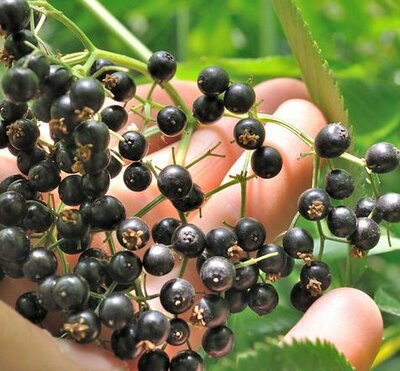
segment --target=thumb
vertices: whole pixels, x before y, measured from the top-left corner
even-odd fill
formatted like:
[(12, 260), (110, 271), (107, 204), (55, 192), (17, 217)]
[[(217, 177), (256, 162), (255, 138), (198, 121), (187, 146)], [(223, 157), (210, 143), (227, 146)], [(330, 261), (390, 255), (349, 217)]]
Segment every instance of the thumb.
[(28, 321), (3, 302), (0, 300), (0, 328), (2, 329), (0, 337), (0, 351), (1, 369), (5, 369), (9, 371), (29, 370), (34, 371), (83, 371), (94, 370), (98, 371), (109, 370), (126, 370), (128, 365), (114, 358), (111, 353), (104, 350), (101, 350), (93, 345), (86, 345), (76, 344), (71, 341), (53, 338), (50, 333), (37, 327)]

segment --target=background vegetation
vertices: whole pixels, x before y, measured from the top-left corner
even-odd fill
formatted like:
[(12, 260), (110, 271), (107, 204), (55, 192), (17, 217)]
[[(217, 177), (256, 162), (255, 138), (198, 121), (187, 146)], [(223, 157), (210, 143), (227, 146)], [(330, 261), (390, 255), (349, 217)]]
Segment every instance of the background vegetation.
[[(235, 79), (247, 80), (251, 74), (256, 81), (279, 76), (302, 77), (273, 9), (271, 0), (171, 0), (159, 0), (111, 1), (101, 0), (106, 7), (152, 50), (170, 50), (180, 62), (178, 73), (178, 78), (195, 79), (201, 68), (214, 62), (227, 68)], [(356, 137), (356, 152), (362, 155), (372, 143), (385, 140), (400, 146), (400, 1), (394, 0), (296, 0), (309, 26), (312, 34), (339, 83)], [(375, 255), (353, 265), (352, 285), (364, 289), (379, 302), (385, 318), (385, 339), (375, 369), (380, 371), (399, 369), (400, 363), (400, 288), (396, 288), (399, 275), (400, 251), (395, 251), (400, 245), (395, 238), (393, 248), (388, 248), (386, 239), (382, 237), (380, 246)], [(281, 303), (279, 310), (261, 321), (252, 313), (245, 311), (245, 321), (236, 316), (231, 321), (237, 335), (237, 352), (246, 349), (262, 338), (270, 340), (283, 333), (300, 317), (288, 304), (288, 293), (296, 278), (291, 282), (280, 283)], [(68, 14), (101, 48), (125, 54), (130, 54), (129, 46), (116, 38), (102, 23), (87, 12), (81, 0), (49, 0), (52, 5)], [(63, 27), (50, 20), (44, 28), (44, 39), (63, 53), (78, 51), (80, 46)], [(382, 190), (400, 191), (400, 177), (399, 172), (383, 176)], [(343, 284), (342, 275), (343, 259), (332, 253), (330, 257), (335, 276), (335, 285)], [(400, 237), (400, 228), (393, 228), (393, 234)], [(329, 246), (333, 252), (336, 246)]]

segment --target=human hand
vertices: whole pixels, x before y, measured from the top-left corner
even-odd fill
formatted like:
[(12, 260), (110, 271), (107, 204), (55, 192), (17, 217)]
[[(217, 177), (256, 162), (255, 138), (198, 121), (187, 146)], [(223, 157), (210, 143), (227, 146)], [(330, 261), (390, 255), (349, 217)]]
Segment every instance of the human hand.
[[(359, 291), (351, 289), (336, 289), (316, 301), (303, 318), (285, 337), (285, 342), (294, 338), (325, 339), (332, 342), (360, 371), (369, 368), (378, 349), (382, 333), (382, 321), (378, 310), (372, 300)], [(2, 364), (10, 370), (52, 370), (56, 368), (69, 370), (94, 369), (99, 370), (125, 367), (125, 364), (113, 358), (110, 353), (91, 346), (76, 345), (69, 341), (52, 339), (47, 333), (32, 325), (1, 303), (0, 308), (0, 323), (3, 329), (0, 339), (0, 357)], [(307, 151), (306, 146), (292, 134), (272, 124), (268, 124), (267, 142), (279, 150), (283, 158), (284, 165), (280, 174), (270, 180), (254, 179), (248, 181), (246, 214), (259, 220), (266, 226), (268, 233), (267, 240), (271, 241), (288, 226), (296, 211), (298, 195), (311, 185), (312, 163), (310, 158), (299, 159), (300, 153)], [(207, 192), (241, 171), (244, 161), (243, 150), (231, 143), (233, 126), (236, 120), (231, 118), (224, 118), (212, 126), (203, 126), (195, 133), (187, 155), (187, 162), (201, 155), (216, 143), (221, 142), (216, 152), (225, 154), (225, 158), (208, 157), (190, 169), (195, 183)], [(266, 82), (255, 88), (258, 100), (265, 99), (258, 108), (260, 112), (271, 113), (292, 123), (313, 137), (326, 122), (319, 110), (307, 100), (307, 94), (303, 85), (298, 81), (287, 79), (279, 79)], [(240, 204), (240, 185), (235, 185), (220, 192), (210, 199), (202, 210), (202, 218), (193, 213), (189, 221), (199, 226), (206, 232), (224, 221), (234, 225), (239, 216)], [(159, 193), (155, 182), (140, 197), (125, 189), (121, 176), (113, 180), (108, 194), (113, 194), (124, 203), (128, 216), (133, 214)], [(151, 143), (151, 152), (147, 159), (161, 169), (172, 161), (172, 143), (168, 144), (161, 138), (155, 138)], [(35, 289), (33, 284), (7, 279), (0, 284), (0, 297), (11, 305), (22, 292)], [(175, 210), (167, 200), (149, 212), (143, 219), (151, 226), (162, 217), (177, 215)], [(175, 83), (189, 105), (199, 94), (195, 84)], [(165, 280), (177, 275), (178, 265), (170, 275), (148, 281), (148, 292), (157, 292)], [(13, 159), (7, 157), (3, 162), (8, 164), (2, 167), (1, 179), (16, 171)], [(186, 270), (185, 278), (200, 285), (194, 265)], [(153, 96), (155, 101), (166, 104), (168, 100), (162, 90), (156, 89)], [(148, 86), (139, 88), (138, 95), (145, 96)], [(192, 335), (199, 342), (201, 333), (193, 331)], [(176, 351), (171, 345), (167, 350), (171, 354)], [(133, 119), (140, 128), (140, 123), (134, 115)], [(135, 369), (135, 361), (129, 367)]]

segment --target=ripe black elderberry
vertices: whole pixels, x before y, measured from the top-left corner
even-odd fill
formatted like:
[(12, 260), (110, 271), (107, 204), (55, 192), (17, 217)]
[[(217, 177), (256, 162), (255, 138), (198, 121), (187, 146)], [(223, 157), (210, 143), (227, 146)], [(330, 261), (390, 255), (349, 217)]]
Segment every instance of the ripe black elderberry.
[(365, 157), (367, 167), (374, 173), (387, 173), (394, 170), (398, 166), (400, 159), (400, 151), (393, 145), (389, 143), (385, 142), (380, 142), (382, 143), (377, 143), (371, 146), (368, 150)]
[(161, 219), (153, 225), (151, 232), (153, 240), (158, 243), (166, 245), (170, 245), (172, 236), (174, 232), (180, 224), (180, 220), (170, 217), (165, 218)]
[(72, 313), (68, 316), (63, 326), (63, 330), (77, 342), (84, 344), (90, 343), (96, 340), (100, 334), (101, 328), (101, 323), (97, 315), (90, 309), (86, 309), (81, 311)]
[(118, 145), (118, 149), (121, 156), (129, 160), (135, 161), (139, 161), (147, 154), (148, 148), (148, 143), (145, 137), (140, 133), (136, 131), (128, 131), (123, 134), (124, 142), (120, 141)]
[(143, 265), (147, 273), (156, 276), (162, 276), (167, 274), (173, 270), (174, 264), (174, 258), (173, 254), (169, 248), (162, 244), (157, 243), (152, 245), (149, 249), (147, 249), (143, 258)]
[(168, 371), (170, 365), (169, 358), (165, 351), (159, 349), (155, 349), (147, 353), (144, 353), (139, 360), (138, 365), (138, 371), (151, 371), (155, 370), (162, 371)]
[(245, 83), (234, 83), (227, 89), (224, 95), (224, 106), (230, 111), (234, 113), (241, 114), (247, 113), (252, 107), (255, 102), (256, 97), (254, 89), (249, 85)]
[(376, 202), (376, 208), (377, 214), (381, 216), (383, 220), (388, 222), (395, 223), (400, 221), (400, 194), (396, 193), (386, 193), (379, 197)]
[(293, 287), (290, 294), (290, 300), (293, 306), (298, 310), (302, 312), (306, 312), (311, 305), (320, 297), (320, 295), (312, 296), (312, 295), (309, 290), (308, 290), (302, 286), (301, 282), (297, 282)]
[(131, 301), (127, 296), (121, 293), (112, 293), (102, 300), (99, 307), (99, 317), (102, 323), (106, 326), (115, 329), (121, 329), (132, 321), (134, 317), (133, 309)]
[(363, 251), (371, 249), (377, 245), (379, 241), (380, 237), (380, 230), (378, 224), (373, 220), (369, 218), (365, 217), (357, 218), (357, 226), (355, 231), (349, 238), (351, 244), (357, 249)]
[(150, 234), (149, 229), (147, 225), (142, 219), (135, 217), (124, 220), (118, 226), (116, 235), (119, 242), (122, 246), (130, 250), (135, 250), (143, 248), (146, 244), (150, 238)]
[(186, 224), (177, 228), (173, 233), (171, 241), (175, 250), (181, 254), (187, 257), (196, 257), (201, 255), (206, 246), (205, 236), (203, 232), (196, 226), (192, 224)]
[(301, 215), (305, 218), (309, 220), (317, 221), (322, 219), (326, 217), (331, 209), (330, 198), (328, 194), (324, 190), (317, 188), (312, 188), (303, 192), (300, 196), (298, 202), (298, 209)]
[(74, 310), (78, 310), (84, 308), (89, 298), (89, 286), (87, 282), (80, 276), (74, 273), (70, 273), (65, 275), (58, 278), (53, 288), (52, 293), (53, 298), (56, 304), (63, 309)]
[(155, 345), (158, 345), (166, 341), (168, 337), (170, 328), (170, 324), (166, 316), (162, 313), (158, 311), (154, 310), (149, 310), (141, 314), (137, 321), (137, 333), (138, 339), (143, 341), (147, 340)]
[(300, 279), (302, 286), (310, 292), (312, 296), (318, 296), (331, 285), (331, 274), (328, 265), (321, 261), (316, 261), (308, 265), (304, 265), (301, 271), (300, 275)]
[(266, 231), (264, 226), (257, 220), (253, 218), (248, 217), (244, 217), (239, 219), (235, 227), (235, 233), (238, 239), (238, 243), (240, 247), (244, 250), (249, 252), (254, 251), (260, 248), (264, 243), (266, 236)]
[(204, 351), (210, 356), (216, 358), (220, 358), (225, 356), (230, 353), (233, 348), (234, 344), (234, 338), (232, 330), (225, 326), (221, 326), (214, 328), (209, 329), (203, 334), (202, 344)]
[(176, 72), (177, 64), (174, 57), (169, 53), (165, 51), (157, 51), (151, 56), (148, 62), (147, 67), (148, 71), (155, 82), (160, 83), (166, 82), (172, 79)]
[(124, 107), (117, 105), (112, 105), (104, 108), (100, 113), (101, 121), (105, 123), (108, 127), (110, 129), (116, 132), (120, 130), (127, 122), (128, 118), (128, 114)]
[(140, 351), (139, 351), (137, 346), (139, 341), (137, 338), (137, 332), (135, 324), (128, 324), (128, 325), (120, 329), (114, 331), (111, 337), (111, 347), (114, 354), (121, 359), (124, 360), (132, 359), (140, 355)]
[[(30, 241), (28, 237), (23, 229), (19, 227), (11, 226), (13, 227), (7, 227), (0, 230), (0, 260), (7, 262), (20, 262), (26, 259), (29, 253), (30, 249)], [(22, 272), (22, 265), (21, 270)]]
[(351, 175), (347, 171), (340, 169), (336, 169), (330, 171), (325, 178), (325, 189), (331, 198), (340, 200), (344, 199), (348, 197), (353, 193), (354, 189), (354, 181)]
[(7, 32), (11, 33), (16, 32), (24, 28), (28, 25), (30, 17), (30, 8), (28, 2), (25, 0), (9, 0), (0, 2), (0, 24), (1, 28)]
[(142, 264), (140, 260), (133, 252), (129, 251), (120, 251), (114, 254), (108, 266), (108, 272), (112, 279), (117, 282), (121, 284), (133, 284), (136, 279), (140, 274), (142, 270)]
[(264, 143), (265, 137), (265, 131), (264, 127), (258, 120), (251, 118), (246, 118), (241, 120), (235, 125), (234, 132), (234, 138), (237, 144), (241, 147), (248, 150), (252, 150), (260, 147)]
[(344, 153), (349, 147), (351, 142), (351, 138), (349, 134), (347, 129), (342, 125), (338, 123), (333, 123), (327, 125), (323, 127), (317, 135), (314, 142), (314, 147), (316, 152), (320, 157), (327, 158), (333, 158), (338, 157)]
[(179, 165), (167, 165), (159, 174), (157, 180), (157, 184), (160, 191), (164, 196), (171, 200), (174, 200), (182, 198), (188, 194), (191, 189), (193, 185), (191, 175), (187, 169)]
[(104, 82), (106, 87), (110, 90), (113, 95), (113, 99), (120, 102), (126, 102), (133, 98), (136, 92), (136, 85), (132, 78), (127, 74), (123, 72), (115, 72), (110, 75), (106, 74), (106, 75), (102, 81)]
[(216, 256), (233, 257), (240, 253), (241, 250), (238, 245), (237, 238), (235, 234), (232, 230), (225, 227), (218, 227), (209, 231), (206, 236), (207, 254), (212, 256)]
[(8, 126), (7, 130), (7, 134), (11, 145), (19, 150), (28, 150), (34, 148), (39, 137), (40, 133), (38, 126), (32, 121), (28, 119), (21, 119)]
[(193, 184), (192, 188), (187, 195), (179, 199), (171, 200), (172, 203), (176, 209), (182, 212), (188, 212), (196, 210), (201, 208), (205, 201), (205, 195), (201, 188), (197, 184)]
[(227, 259), (223, 257), (218, 256), (214, 256), (206, 260), (203, 264), (200, 271), (200, 276), (205, 286), (211, 290), (220, 292), (228, 289), (232, 287), (235, 275), (235, 268), (233, 264)]
[(195, 291), (191, 283), (184, 279), (180, 278), (175, 278), (165, 282), (160, 291), (160, 301), (164, 309), (168, 312), (174, 314), (180, 314), (185, 312), (191, 307), (194, 302), (195, 296)]
[(26, 202), (24, 198), (20, 193), (12, 191), (8, 191), (0, 195), (0, 223), (7, 226), (12, 225), (18, 225), (27, 214), (27, 206)]
[(257, 265), (259, 269), (268, 274), (272, 280), (278, 278), (285, 267), (287, 258), (287, 255), (285, 251), (281, 246), (274, 244), (269, 244), (261, 247), (257, 252), (257, 258), (273, 253), (277, 253), (277, 255), (258, 261)]
[(220, 326), (224, 324), (228, 318), (230, 313), (227, 301), (219, 295), (209, 294), (202, 297), (196, 305), (194, 306), (190, 320), (194, 325), (207, 326), (205, 327), (211, 328)]
[(6, 38), (4, 42), (4, 49), (7, 54), (12, 56), (16, 59), (19, 59), (31, 53), (33, 47), (26, 43), (29, 43), (37, 47), (38, 43), (37, 38), (33, 35), (31, 31), (27, 30), (21, 30), (17, 32), (9, 34)]
[(182, 319), (178, 318), (174, 318), (170, 320), (170, 327), (169, 334), (167, 340), (168, 344), (176, 346), (184, 344), (186, 342), (190, 335), (190, 329), (186, 321)]
[(289, 229), (285, 234), (282, 241), (283, 247), (287, 254), (292, 257), (298, 259), (302, 258), (311, 257), (313, 253), (314, 245), (314, 241), (310, 233), (304, 229), (299, 227), (295, 227)]
[(229, 76), (227, 72), (223, 68), (216, 66), (211, 66), (206, 68), (200, 72), (197, 79), (197, 83), (198, 87), (203, 94), (207, 96), (216, 96), (224, 92), (228, 88), (229, 84)]
[(141, 192), (145, 190), (150, 186), (152, 179), (152, 174), (148, 167), (144, 163), (140, 162), (133, 162), (127, 167), (125, 169), (123, 177), (124, 182), (127, 188), (135, 192)]
[(204, 95), (199, 97), (194, 101), (193, 106), (193, 115), (200, 123), (205, 124), (210, 124), (218, 120), (222, 117), (224, 110), (224, 105), (222, 100), (218, 97), (209, 97)]
[(70, 97), (72, 105), (75, 109), (79, 110), (83, 110), (84, 108), (88, 108), (94, 112), (96, 112), (101, 108), (103, 104), (105, 99), (105, 95), (103, 87), (99, 81), (90, 77), (89, 77), (79, 79), (71, 85), (70, 92)]
[(248, 304), (251, 309), (259, 315), (264, 315), (271, 312), (277, 305), (279, 300), (278, 294), (275, 288), (271, 284), (257, 283), (249, 289), (247, 297)]
[(116, 198), (112, 196), (106, 195), (95, 200), (91, 203), (90, 208), (90, 223), (92, 227), (94, 227), (105, 230), (109, 230), (114, 229), (123, 219), (124, 221), (126, 215), (124, 205)]
[(185, 127), (187, 118), (184, 112), (180, 109), (174, 106), (166, 106), (159, 111), (157, 115), (157, 124), (161, 132), (165, 135), (170, 136), (174, 136), (178, 135), (182, 132)]
[(282, 158), (279, 152), (274, 148), (270, 146), (261, 146), (254, 151), (251, 157), (251, 167), (254, 173), (259, 177), (267, 179), (272, 178), (279, 174), (282, 168)]
[(332, 234), (338, 237), (347, 237), (351, 235), (356, 229), (357, 223), (357, 218), (354, 212), (350, 209), (344, 206), (339, 206), (332, 209), (328, 215), (327, 220), (327, 224), (329, 229)]
[(23, 265), (24, 276), (30, 280), (34, 282), (39, 282), (47, 277), (55, 274), (57, 269), (57, 259), (54, 253), (50, 250), (43, 248), (36, 248), (31, 250), (26, 260)]
[(205, 368), (203, 360), (201, 356), (197, 353), (191, 350), (185, 350), (177, 353), (171, 358), (170, 367), (170, 371), (203, 371)]
[(30, 321), (34, 323), (40, 323), (46, 318), (47, 313), (46, 309), (42, 307), (35, 292), (28, 292), (21, 295), (17, 300), (15, 306), (16, 311), (24, 317)]

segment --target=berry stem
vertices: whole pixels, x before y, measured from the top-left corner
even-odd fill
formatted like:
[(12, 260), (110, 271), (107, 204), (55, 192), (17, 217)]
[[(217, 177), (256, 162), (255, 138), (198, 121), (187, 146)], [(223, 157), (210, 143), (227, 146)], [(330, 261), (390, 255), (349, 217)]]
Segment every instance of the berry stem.
[(115, 252), (116, 254), (116, 249), (112, 234), (112, 232), (111, 231), (107, 231), (106, 234), (106, 239), (109, 246), (111, 256), (114, 256)]
[(157, 196), (140, 210), (134, 214), (135, 217), (139, 217), (140, 218), (147, 214), (150, 211), (156, 206), (162, 202), (165, 198), (166, 197), (161, 194)]
[[(376, 174), (372, 174), (368, 169), (366, 169), (368, 176), (369, 181), (371, 185), (373, 192), (374, 198), (378, 198), (379, 196), (379, 191), (376, 179), (374, 176)], [(378, 180), (379, 182), (379, 179)]]
[(243, 262), (234, 265), (236, 269), (249, 266), (256, 264), (261, 261), (274, 257), (278, 255), (278, 252), (274, 252), (272, 253), (266, 254), (257, 258), (251, 258)]
[[(240, 183), (240, 176), (237, 176), (232, 178), (232, 180), (225, 183), (213, 189), (205, 194), (205, 198), (207, 199), (214, 195), (215, 194), (229, 187), (238, 183)], [(254, 178), (257, 176), (254, 174), (250, 175), (244, 179), (249, 180)]]
[(319, 184), (320, 176), (320, 169), (321, 171), (320, 164), (320, 157), (316, 154), (315, 153), (313, 160), (313, 171), (312, 184), (312, 188), (317, 188)]
[(242, 174), (240, 175), (241, 201), (240, 214), (240, 218), (241, 218), (245, 217), (246, 213), (246, 203), (247, 183), (247, 170), (250, 159), (251, 153), (251, 151), (246, 151), (244, 163), (242, 171)]
[(345, 287), (349, 287), (351, 284), (351, 246), (348, 246), (348, 253), (346, 257), (345, 274), (345, 280), (344, 285)]
[(226, 155), (218, 154), (213, 152), (215, 149), (221, 145), (221, 142), (218, 142), (217, 144), (212, 147), (203, 154), (193, 160), (186, 165), (186, 169), (188, 169), (204, 159), (208, 157), (217, 157), (224, 158), (225, 156)]
[(162, 132), (158, 129), (160, 128), (156, 125), (149, 127), (144, 130), (143, 135), (144, 135), (146, 139), (148, 139), (152, 137), (160, 134)]
[(59, 257), (63, 268), (64, 274), (70, 273), (70, 268), (67, 260), (66, 260), (64, 252), (57, 246), (55, 249), (56, 252)]
[(182, 263), (180, 267), (180, 271), (179, 272), (178, 277), (181, 278), (183, 277), (187, 266), (188, 260), (189, 260), (188, 257), (184, 257)]
[(317, 221), (317, 227), (319, 235), (320, 241), (320, 245), (319, 249), (318, 258), (319, 262), (322, 259), (324, 250), (325, 242), (326, 237), (325, 236), (323, 232), (321, 222), (319, 221)]
[(81, 42), (90, 52), (94, 51), (96, 48), (94, 45), (84, 32), (71, 20), (67, 17), (60, 11), (51, 5), (46, 1), (30, 1), (29, 3), (31, 7), (39, 12), (44, 14), (49, 17), (51, 17), (58, 21), (68, 28)]
[(83, 6), (87, 8), (90, 12), (108, 31), (116, 36), (137, 56), (144, 61), (148, 60), (152, 53), (149, 49), (120, 22), (101, 4), (96, 0), (78, 0)]
[(179, 217), (181, 221), (182, 224), (187, 224), (187, 220), (185, 215), (184, 212), (180, 211), (178, 211)]

